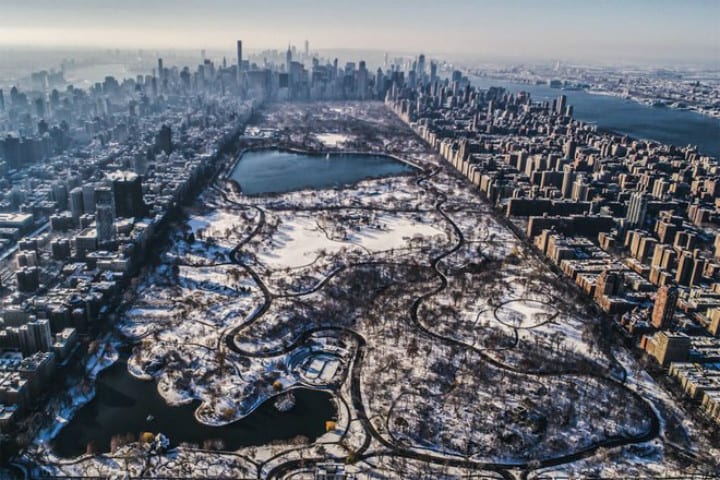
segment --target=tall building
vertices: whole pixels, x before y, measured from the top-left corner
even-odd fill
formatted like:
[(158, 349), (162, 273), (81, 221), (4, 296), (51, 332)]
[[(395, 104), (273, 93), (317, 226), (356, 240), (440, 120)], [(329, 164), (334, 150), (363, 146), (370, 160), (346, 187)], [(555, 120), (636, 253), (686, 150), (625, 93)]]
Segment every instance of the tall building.
[(624, 275), (619, 272), (611, 271), (605, 268), (598, 276), (596, 282), (596, 286), (594, 294), (595, 299), (601, 299), (605, 297), (621, 294), (624, 288)]
[(242, 53), (242, 42), (241, 40), (237, 40), (237, 79), (238, 85), (240, 82), (240, 75), (242, 68), (242, 62), (243, 58)]
[(570, 165), (563, 165), (563, 177), (561, 191), (562, 189), (562, 196), (565, 198), (571, 198), (573, 189), (573, 184), (575, 181), (575, 173), (573, 167)]
[(292, 59), (292, 51), (290, 45), (291, 44), (288, 44), (288, 48), (286, 52), (286, 72), (290, 74)]
[(83, 200), (83, 189), (80, 187), (76, 187), (70, 191), (69, 200), (69, 206), (74, 223), (78, 226), (80, 217), (84, 213)]
[(653, 338), (654, 339), (651, 353), (664, 368), (673, 362), (686, 361), (690, 350), (690, 338), (685, 335), (678, 335), (662, 331), (656, 334)]
[(27, 323), (27, 335), (33, 339), (29, 343), (34, 346), (32, 353), (36, 351), (41, 351), (45, 352), (50, 350), (52, 344), (50, 324), (47, 319), (35, 319)]
[(589, 192), (589, 185), (585, 181), (585, 179), (581, 176), (577, 176), (572, 188), (572, 199), (577, 202), (583, 202), (588, 200)]
[(158, 152), (162, 151), (168, 154), (172, 151), (172, 132), (170, 126), (166, 125), (162, 125), (156, 137), (155, 143), (155, 147)]
[(306, 39), (304, 43), (305, 53), (305, 57), (306, 59), (309, 58), (310, 54), (309, 47), (309, 41), (307, 40)]
[(648, 199), (646, 194), (641, 192), (636, 192), (631, 195), (626, 216), (626, 221), (628, 226), (640, 226), (644, 225), (647, 212)]
[(95, 200), (95, 184), (87, 184), (82, 186), (83, 204), (83, 212), (86, 213), (91, 214), (95, 212), (96, 201)]
[(161, 87), (162, 86), (164, 78), (164, 71), (163, 62), (162, 58), (158, 58), (157, 67), (158, 68), (158, 72), (157, 76), (160, 82)]
[(361, 100), (365, 100), (368, 95), (368, 87), (369, 73), (366, 67), (365, 61), (359, 61), (358, 78), (358, 96)]
[(556, 113), (560, 115), (564, 115), (567, 103), (567, 98), (565, 94), (559, 96), (556, 102)]
[(118, 217), (128, 218), (135, 217), (143, 217), (147, 215), (147, 207), (143, 199), (142, 181), (140, 176), (133, 172), (126, 172), (120, 171), (108, 176), (112, 182), (112, 188), (115, 207), (115, 212)]
[(95, 217), (96, 223), (96, 235), (98, 243), (106, 242), (112, 240), (113, 236), (113, 228), (116, 208), (115, 208), (113, 192), (111, 188), (107, 187), (98, 187), (95, 189), (96, 205)]
[(98, 243), (107, 242), (112, 240), (113, 234), (114, 215), (112, 206), (105, 204), (98, 204), (96, 208), (96, 235)]
[(687, 251), (683, 251), (678, 260), (678, 264), (676, 272), (675, 281), (677, 284), (687, 286), (690, 284), (693, 267), (693, 263), (694, 264), (691, 252)]
[(703, 277), (703, 273), (706, 263), (704, 259), (700, 257), (697, 250), (691, 253), (690, 251), (684, 250), (678, 260), (678, 265), (675, 278), (676, 283), (687, 286), (697, 285)]
[(678, 289), (673, 286), (666, 285), (658, 289), (651, 317), (652, 325), (658, 329), (665, 329), (670, 327), (679, 295)]

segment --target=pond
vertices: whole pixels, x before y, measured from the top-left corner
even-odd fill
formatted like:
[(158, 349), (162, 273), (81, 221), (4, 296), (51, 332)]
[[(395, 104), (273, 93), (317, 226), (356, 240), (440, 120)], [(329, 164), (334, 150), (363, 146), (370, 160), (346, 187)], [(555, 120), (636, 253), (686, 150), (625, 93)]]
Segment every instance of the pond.
[(99, 375), (96, 386), (97, 390), (96, 397), (80, 409), (53, 440), (53, 450), (58, 456), (69, 458), (85, 453), (87, 445), (92, 442), (98, 452), (109, 453), (111, 438), (116, 435), (130, 433), (137, 437), (143, 432), (162, 433), (168, 437), (173, 446), (183, 442), (202, 444), (205, 440), (222, 440), (225, 450), (236, 450), (243, 446), (260, 445), (301, 436), (314, 440), (325, 432), (325, 421), (336, 418), (336, 406), (330, 393), (307, 389), (297, 389), (293, 391), (296, 397), (296, 404), (289, 412), (281, 413), (275, 408), (272, 400), (266, 402), (244, 419), (223, 427), (206, 426), (196, 421), (193, 414), (199, 403), (177, 407), (169, 407), (157, 392), (155, 381), (138, 380), (127, 372), (126, 358), (122, 357), (114, 365)]
[(416, 168), (389, 156), (376, 154), (344, 154), (340, 153), (318, 154), (301, 153), (275, 149), (273, 150), (246, 151), (238, 161), (230, 177), (239, 184), (243, 193), (249, 195), (258, 195), (272, 193), (283, 193), (297, 190), (339, 187), (356, 183), (364, 179), (397, 175), (414, 172)]

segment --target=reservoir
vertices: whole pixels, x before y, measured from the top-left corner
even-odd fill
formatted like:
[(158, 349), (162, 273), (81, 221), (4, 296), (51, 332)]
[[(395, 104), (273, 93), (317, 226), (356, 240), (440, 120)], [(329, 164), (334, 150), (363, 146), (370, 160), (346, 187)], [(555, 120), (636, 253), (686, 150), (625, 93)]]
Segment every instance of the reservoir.
[(290, 411), (283, 413), (274, 408), (273, 400), (267, 401), (245, 418), (226, 426), (214, 427), (201, 424), (194, 419), (194, 411), (199, 403), (176, 407), (168, 406), (157, 391), (155, 382), (136, 379), (127, 372), (126, 358), (122, 356), (113, 366), (100, 374), (97, 380), (95, 398), (78, 410), (67, 425), (59, 432), (53, 441), (53, 451), (59, 456), (67, 458), (84, 454), (89, 443), (93, 444), (97, 452), (110, 452), (110, 440), (114, 435), (130, 433), (136, 438), (143, 432), (162, 433), (168, 437), (172, 446), (185, 442), (200, 444), (206, 440), (221, 440), (228, 451), (251, 445), (263, 445), (278, 440), (287, 440), (301, 435), (313, 441), (325, 432), (325, 421), (336, 417), (336, 409), (330, 393), (306, 389), (293, 390), (297, 402)]
[(579, 120), (596, 124), (601, 128), (630, 136), (639, 139), (648, 139), (667, 144), (683, 147), (689, 144), (697, 145), (700, 153), (720, 158), (720, 120), (689, 111), (643, 105), (632, 100), (612, 96), (595, 94), (582, 90), (564, 90), (542, 85), (528, 84), (484, 77), (469, 76), (471, 84), (481, 89), (486, 89), (492, 86), (501, 87), (512, 93), (524, 91), (529, 93), (533, 101), (538, 102), (555, 99), (562, 94), (566, 95), (568, 104), (573, 106), (574, 111), (573, 116)]
[(230, 177), (239, 184), (243, 193), (249, 195), (258, 195), (272, 193), (281, 193), (303, 189), (339, 187), (356, 183), (364, 179), (397, 175), (417, 171), (414, 167), (386, 155), (372, 154), (311, 154), (277, 150), (258, 150), (244, 153), (237, 163)]

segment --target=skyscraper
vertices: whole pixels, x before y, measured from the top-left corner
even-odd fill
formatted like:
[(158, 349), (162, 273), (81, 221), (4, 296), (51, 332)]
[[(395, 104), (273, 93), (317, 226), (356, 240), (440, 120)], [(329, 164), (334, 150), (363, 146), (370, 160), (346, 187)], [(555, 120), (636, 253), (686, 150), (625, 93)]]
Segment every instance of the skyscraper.
[(243, 61), (242, 52), (242, 42), (241, 40), (237, 40), (237, 78), (238, 84), (240, 81), (240, 73), (242, 69), (242, 59)]
[(358, 78), (358, 95), (361, 100), (367, 99), (368, 84), (369, 76), (365, 61), (359, 61)]
[(157, 76), (160, 81), (161, 86), (164, 75), (163, 58), (158, 58), (158, 69)]

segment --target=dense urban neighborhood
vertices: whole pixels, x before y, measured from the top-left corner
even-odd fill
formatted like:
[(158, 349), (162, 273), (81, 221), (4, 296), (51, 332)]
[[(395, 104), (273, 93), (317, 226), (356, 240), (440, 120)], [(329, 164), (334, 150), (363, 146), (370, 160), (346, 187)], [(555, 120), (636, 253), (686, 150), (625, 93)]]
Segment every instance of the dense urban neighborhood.
[[(475, 87), (478, 70), (424, 57), (387, 58), (372, 71), (365, 61), (343, 65), (294, 47), (245, 58), (240, 40), (235, 61), (206, 59), (193, 68), (157, 62), (151, 73), (125, 79), (108, 76), (86, 89), (67, 86), (62, 72), (40, 71), (0, 96), (0, 319), (0, 475), (23, 477), (360, 479), (650, 477), (713, 478), (720, 466), (720, 168), (716, 158), (696, 145), (673, 145), (618, 132), (576, 118), (568, 94), (576, 88), (627, 89), (623, 95), (676, 101), (680, 95), (708, 121), (716, 121), (719, 86), (697, 81), (691, 88), (667, 75), (627, 87), (615, 70), (595, 77), (563, 69), (494, 73), (521, 83), (516, 92), (501, 86)], [(553, 98), (537, 98), (521, 88), (531, 80), (555, 91)]]

